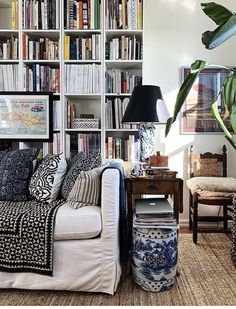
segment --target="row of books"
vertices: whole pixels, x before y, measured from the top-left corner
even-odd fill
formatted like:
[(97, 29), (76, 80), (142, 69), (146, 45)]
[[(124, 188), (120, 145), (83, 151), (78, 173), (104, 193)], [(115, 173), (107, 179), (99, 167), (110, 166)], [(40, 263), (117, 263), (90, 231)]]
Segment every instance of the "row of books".
[(12, 35), (10, 39), (4, 39), (6, 40), (1, 39), (0, 44), (0, 60), (17, 60), (18, 58), (18, 38)]
[(100, 15), (101, 1), (99, 0), (64, 0), (64, 28), (67, 29), (99, 29), (100, 27)]
[(78, 152), (82, 151), (88, 154), (101, 149), (101, 137), (100, 133), (92, 132), (94, 133), (86, 133), (70, 134), (66, 134), (65, 143), (66, 152), (65, 154), (66, 158), (70, 158), (71, 157)]
[(105, 21), (106, 29), (130, 29), (141, 30), (143, 27), (142, 21), (143, 9), (143, 5), (142, 0), (116, 0), (112, 1), (108, 0), (105, 0)]
[(3, 64), (5, 65), (0, 65), (0, 91), (16, 91), (18, 90), (19, 82), (19, 76), (18, 65), (12, 64)]
[(26, 66), (23, 69), (24, 91), (42, 91), (46, 92), (50, 91), (56, 93), (60, 93), (60, 69), (58, 68), (51, 68), (51, 67), (47, 65), (34, 64), (30, 67)]
[(35, 39), (30, 38), (24, 33), (23, 32), (22, 39), (22, 47), (23, 59), (26, 60), (59, 60), (59, 42), (57, 42), (53, 41), (48, 38), (43, 37)]
[(105, 72), (106, 92), (109, 93), (132, 93), (133, 88), (138, 85), (142, 85), (142, 78), (141, 74), (139, 75), (130, 71), (123, 71), (116, 69), (112, 70), (110, 70), (106, 72)]
[(19, 27), (19, 17), (18, 19), (19, 1), (17, 0), (12, 0), (11, 4), (11, 8), (12, 22), (12, 28), (13, 30), (17, 30)]
[(135, 162), (139, 162), (140, 160), (140, 138), (134, 135), (130, 135), (126, 138), (108, 136), (106, 143), (106, 158), (109, 159), (122, 159), (126, 161)]
[(46, 29), (44, 30), (53, 29), (59, 29), (60, 27), (59, 23), (60, 17), (60, 10), (59, 8), (60, 4), (60, 0), (22, 0), (22, 10), (23, 14), (22, 19), (24, 29)]
[(64, 59), (67, 60), (100, 60), (101, 58), (101, 35), (99, 34), (92, 34), (91, 37), (84, 37), (78, 36), (80, 37), (73, 38), (70, 36), (66, 35), (64, 41)]
[(47, 142), (43, 143), (43, 157), (44, 157), (48, 154), (57, 154), (61, 153), (61, 141), (60, 132), (57, 132), (53, 133), (53, 142)]
[(106, 50), (105, 48), (106, 55), (106, 59), (113, 60), (141, 60), (142, 58), (142, 44), (141, 40), (136, 37), (136, 35), (135, 35), (131, 37), (122, 36), (118, 38), (113, 38), (110, 42), (106, 42)]
[(92, 63), (94, 64), (87, 64), (77, 65), (79, 64), (71, 65), (66, 65), (65, 68), (66, 92), (71, 94), (75, 93), (76, 94), (83, 94), (100, 93), (101, 85), (100, 86), (101, 76), (101, 65), (99, 65)]
[(105, 104), (105, 125), (106, 129), (136, 129), (138, 125), (135, 125), (125, 124), (121, 122), (126, 109), (129, 102), (129, 98), (122, 98), (124, 99), (118, 98), (107, 98)]

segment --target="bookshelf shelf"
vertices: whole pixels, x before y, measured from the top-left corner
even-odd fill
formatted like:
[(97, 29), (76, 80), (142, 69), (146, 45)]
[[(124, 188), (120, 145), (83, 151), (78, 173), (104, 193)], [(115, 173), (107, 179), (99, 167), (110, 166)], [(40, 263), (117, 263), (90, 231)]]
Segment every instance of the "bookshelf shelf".
[(91, 63), (101, 64), (101, 60), (64, 60), (64, 63), (67, 64), (84, 64), (82, 63), (87, 64), (93, 64)]
[(30, 64), (43, 64), (47, 65), (45, 64), (54, 65), (60, 65), (60, 60), (23, 60), (23, 63), (27, 65)]
[(9, 37), (9, 35), (17, 35), (19, 34), (19, 30), (9, 29), (0, 29), (0, 36), (3, 37)]
[(130, 128), (132, 129), (105, 129), (106, 132), (138, 132), (138, 129), (134, 129)]
[(105, 63), (107, 67), (107, 69), (114, 69), (112, 68), (121, 69), (125, 69), (127, 70), (132, 69), (142, 69), (142, 60), (105, 60)]
[(18, 60), (10, 60), (12, 59), (8, 60), (0, 59), (0, 64), (19, 64), (20, 61)]
[(66, 132), (100, 132), (103, 130), (99, 129), (78, 129), (74, 128), (72, 129), (65, 129)]
[(67, 93), (66, 92), (65, 97), (76, 99), (90, 100), (93, 99), (100, 100), (101, 98), (101, 94), (71, 94)]
[(82, 30), (76, 29), (65, 29), (63, 30), (64, 34), (71, 35), (71, 34), (76, 35), (81, 35), (85, 36), (83, 35), (94, 34), (92, 33), (97, 34), (101, 34), (102, 32), (102, 30), (100, 29), (80, 29)]
[(105, 93), (105, 96), (108, 97), (130, 97), (131, 95), (131, 93)]

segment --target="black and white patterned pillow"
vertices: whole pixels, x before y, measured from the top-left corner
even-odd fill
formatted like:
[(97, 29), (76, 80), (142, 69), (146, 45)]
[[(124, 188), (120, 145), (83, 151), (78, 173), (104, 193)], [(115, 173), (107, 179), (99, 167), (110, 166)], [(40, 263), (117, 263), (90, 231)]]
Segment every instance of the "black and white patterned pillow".
[(63, 180), (66, 173), (67, 168), (67, 164), (65, 159), (63, 158), (61, 154), (56, 155), (48, 154), (43, 160), (31, 178), (29, 187), (30, 195), (37, 200), (42, 201), (51, 202), (57, 199), (60, 189)]
[(99, 200), (100, 196), (101, 187), (100, 186), (100, 177), (102, 172), (105, 167), (105, 165), (100, 167), (92, 169), (88, 171), (81, 171), (75, 182), (73, 187), (69, 194), (67, 200), (70, 206), (75, 209), (86, 206), (98, 205)]
[(71, 167), (68, 171), (65, 177), (62, 185), (61, 192), (62, 197), (66, 200), (75, 182), (81, 171), (86, 171), (99, 166), (101, 165), (101, 156), (99, 151), (95, 151), (95, 152), (88, 154), (83, 153), (79, 153), (76, 157), (77, 158), (73, 158), (73, 162), (74, 162)]
[(38, 148), (31, 148), (29, 149), (24, 149), (13, 151), (1, 151), (0, 156), (0, 200), (13, 201), (23, 201), (28, 200), (29, 194), (29, 182), (31, 177), (33, 173), (33, 160), (37, 157), (38, 153)]

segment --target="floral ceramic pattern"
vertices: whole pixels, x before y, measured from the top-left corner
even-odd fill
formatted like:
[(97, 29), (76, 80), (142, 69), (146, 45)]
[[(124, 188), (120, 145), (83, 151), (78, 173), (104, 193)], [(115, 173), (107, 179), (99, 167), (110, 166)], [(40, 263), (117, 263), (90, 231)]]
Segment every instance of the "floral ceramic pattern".
[(174, 279), (176, 274), (177, 262), (177, 234), (176, 230), (170, 229), (142, 229), (133, 229), (133, 263), (132, 268), (135, 282), (144, 289), (150, 291), (164, 291), (169, 289), (174, 283)]

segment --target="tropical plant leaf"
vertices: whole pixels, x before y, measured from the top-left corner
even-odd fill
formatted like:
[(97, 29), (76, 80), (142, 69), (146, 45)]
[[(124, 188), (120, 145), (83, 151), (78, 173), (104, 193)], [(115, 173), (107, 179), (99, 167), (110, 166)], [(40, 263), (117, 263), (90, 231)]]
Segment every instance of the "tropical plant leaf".
[(223, 86), (224, 92), (224, 96), (226, 112), (225, 111), (224, 119), (226, 119), (231, 112), (232, 111), (232, 107), (235, 101), (236, 82), (236, 74), (235, 72), (231, 74), (230, 74), (226, 80), (225, 81)]
[(226, 127), (219, 113), (217, 102), (217, 101), (213, 103), (211, 109), (211, 113), (216, 120), (217, 120), (221, 127), (224, 132), (225, 136), (232, 146), (236, 149), (236, 143), (233, 139), (232, 135), (231, 134)]
[(233, 128), (233, 130), (235, 133), (236, 135), (236, 104), (233, 104), (232, 107), (230, 120), (232, 128)]
[(196, 60), (191, 66), (191, 70), (189, 74), (181, 86), (177, 96), (175, 105), (174, 110), (173, 117), (169, 118), (167, 121), (165, 131), (165, 136), (167, 136), (173, 123), (175, 122), (178, 115), (195, 81), (198, 75), (202, 70), (208, 66), (207, 62), (203, 60)]
[(218, 25), (224, 24), (224, 23), (228, 21), (228, 20), (234, 13), (228, 10), (228, 9), (221, 5), (215, 3), (215, 2), (212, 2), (208, 3), (201, 3), (201, 7), (205, 14), (210, 18)]
[(219, 25), (214, 31), (207, 31), (202, 34), (202, 42), (208, 50), (209, 49), (213, 49), (218, 46), (231, 37), (236, 34), (236, 14), (234, 14), (223, 24)]

